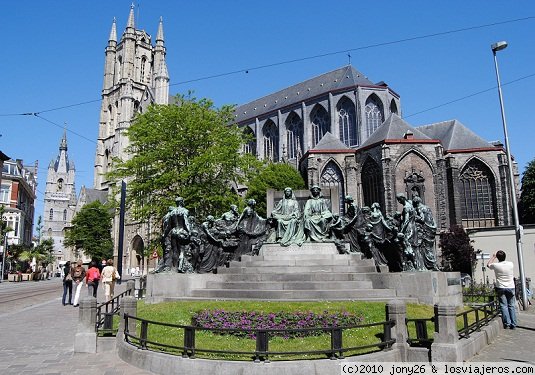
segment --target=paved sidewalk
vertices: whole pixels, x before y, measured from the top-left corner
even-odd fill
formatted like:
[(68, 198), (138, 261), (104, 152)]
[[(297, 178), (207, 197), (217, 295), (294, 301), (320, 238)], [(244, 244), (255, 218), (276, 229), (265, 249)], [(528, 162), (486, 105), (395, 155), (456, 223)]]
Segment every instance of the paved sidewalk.
[[(72, 306), (62, 306), (60, 296), (46, 302), (34, 305), (17, 312), (0, 315), (0, 374), (84, 374), (121, 375), (151, 374), (128, 364), (118, 358), (115, 352), (91, 354), (73, 352), (74, 341), (79, 309)], [(116, 286), (116, 294), (125, 290), (126, 282)], [(61, 288), (60, 281), (57, 288)], [(98, 293), (102, 293), (101, 287)]]
[[(114, 352), (91, 354), (73, 353), (74, 338), (78, 317), (78, 309), (71, 306), (62, 306), (60, 296), (49, 301), (31, 306), (15, 313), (0, 314), (0, 375), (29, 374), (81, 374), (124, 375), (151, 374), (128, 364), (118, 358)], [(531, 310), (519, 313), (519, 325), (516, 330), (503, 330), (495, 341), (470, 360), (474, 362), (497, 362), (510, 361), (535, 363), (535, 306), (531, 306)], [(117, 294), (125, 290), (126, 283), (117, 286)]]
[(535, 305), (531, 305), (529, 310), (517, 312), (518, 325), (515, 330), (505, 329), (501, 331), (499, 336), (492, 344), (488, 346), (470, 360), (470, 362), (518, 362), (529, 363), (535, 365)]

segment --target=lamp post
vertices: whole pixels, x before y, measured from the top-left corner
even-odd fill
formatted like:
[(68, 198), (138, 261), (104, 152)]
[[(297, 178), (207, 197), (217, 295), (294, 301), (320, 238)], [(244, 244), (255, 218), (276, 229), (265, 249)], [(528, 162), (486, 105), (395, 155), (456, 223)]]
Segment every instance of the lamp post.
[(501, 50), (505, 49), (507, 46), (507, 42), (501, 41), (491, 45), (492, 52), (493, 52), (498, 90), (500, 104), (504, 135), (509, 175), (509, 180), (511, 200), (515, 231), (517, 254), (519, 270), (519, 275), (521, 282), (521, 288), (523, 307), (525, 311), (527, 308), (527, 297), (524, 271), (522, 247), (522, 229), (520, 225), (518, 211), (516, 193), (509, 142), (505, 114), (500, 80), (496, 53)]

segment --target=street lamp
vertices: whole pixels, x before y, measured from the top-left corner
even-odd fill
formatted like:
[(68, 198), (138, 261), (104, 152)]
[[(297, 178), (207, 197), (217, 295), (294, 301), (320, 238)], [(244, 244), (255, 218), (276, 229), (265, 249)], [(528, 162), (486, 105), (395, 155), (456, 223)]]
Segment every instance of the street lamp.
[(517, 254), (519, 269), (519, 274), (521, 282), (521, 288), (523, 307), (525, 311), (527, 308), (527, 297), (524, 271), (522, 247), (522, 229), (520, 225), (519, 220), (515, 185), (508, 135), (503, 100), (500, 80), (496, 52), (505, 49), (507, 46), (507, 42), (501, 41), (491, 45), (492, 52), (493, 52), (498, 90), (501, 112), (505, 142), (507, 162), (508, 163), (510, 191), (513, 216), (515, 227), (515, 231)]

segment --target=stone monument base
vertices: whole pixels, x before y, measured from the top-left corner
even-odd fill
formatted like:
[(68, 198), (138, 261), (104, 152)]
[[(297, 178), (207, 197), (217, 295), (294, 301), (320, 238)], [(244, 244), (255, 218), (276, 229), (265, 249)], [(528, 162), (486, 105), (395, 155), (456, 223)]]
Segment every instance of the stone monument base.
[(301, 246), (294, 245), (286, 247), (269, 243), (263, 245), (258, 256), (243, 256), (240, 262), (232, 262), (228, 268), (220, 268), (217, 274), (195, 274), (161, 273), (148, 275), (146, 301), (150, 303), (174, 300), (195, 299), (224, 299), (305, 301), (310, 300), (357, 300), (386, 301), (397, 299), (428, 304), (447, 303), (458, 306), (462, 305), (462, 296), (459, 273), (434, 271), (420, 272), (388, 273), (386, 266), (376, 267), (372, 259), (362, 259), (362, 254), (339, 254), (334, 243), (306, 243)]

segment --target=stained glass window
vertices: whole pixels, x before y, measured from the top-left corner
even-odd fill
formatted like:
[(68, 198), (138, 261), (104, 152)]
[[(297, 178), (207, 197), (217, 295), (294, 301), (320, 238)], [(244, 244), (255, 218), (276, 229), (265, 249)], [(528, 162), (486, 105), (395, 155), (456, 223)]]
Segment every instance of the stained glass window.
[(478, 160), (471, 160), (460, 175), (461, 205), (461, 211), (463, 226), (470, 228), (473, 227), (492, 227), (496, 225), (495, 192), (495, 183), (490, 169)]
[(269, 160), (276, 162), (279, 160), (279, 153), (278, 149), (279, 149), (278, 143), (279, 135), (278, 130), (275, 124), (271, 120), (264, 125), (263, 130), (264, 155), (264, 159)]
[[(340, 215), (343, 215), (345, 209), (344, 202), (345, 191), (344, 190), (344, 181), (342, 173), (339, 167), (331, 160), (326, 166), (321, 176), (321, 183), (322, 187), (330, 188), (334, 187), (338, 187), (338, 202)], [(330, 203), (335, 204), (334, 200), (336, 197), (330, 197), (333, 201)]]
[(313, 148), (317, 144), (330, 129), (330, 121), (329, 116), (326, 110), (322, 106), (316, 106), (311, 114), (312, 138)]
[(288, 155), (288, 159), (295, 159), (300, 157), (302, 153), (303, 149), (303, 124), (300, 118), (293, 112), (286, 121), (287, 148)]
[(340, 140), (344, 143), (349, 147), (356, 146), (360, 143), (358, 141), (355, 111), (355, 107), (353, 102), (346, 98), (345, 98), (340, 101), (338, 108), (338, 118), (339, 124)]
[(365, 110), (367, 131), (367, 137), (370, 137), (381, 124), (384, 120), (383, 107), (381, 102), (379, 98), (375, 95), (371, 95), (366, 102)]

